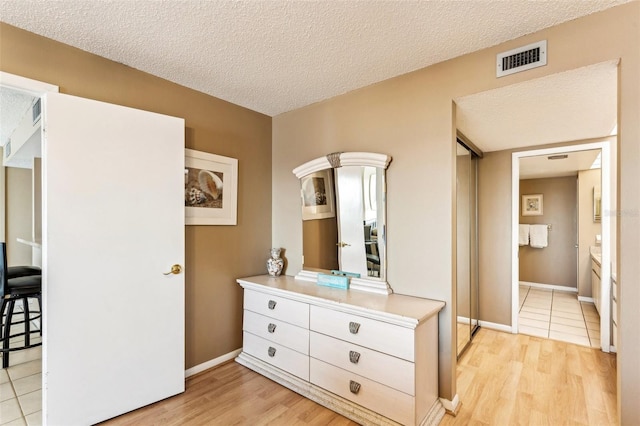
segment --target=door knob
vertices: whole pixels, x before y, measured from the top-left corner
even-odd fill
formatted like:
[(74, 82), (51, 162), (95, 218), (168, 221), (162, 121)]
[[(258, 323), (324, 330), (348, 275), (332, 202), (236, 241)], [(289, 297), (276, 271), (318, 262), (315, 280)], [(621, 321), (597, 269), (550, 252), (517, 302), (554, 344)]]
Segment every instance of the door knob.
[(178, 274), (180, 274), (182, 270), (182, 267), (178, 264), (173, 264), (170, 271), (166, 273), (162, 273), (165, 275)]
[(338, 246), (342, 248), (346, 246), (350, 246), (350, 244), (344, 242), (340, 242), (336, 244)]

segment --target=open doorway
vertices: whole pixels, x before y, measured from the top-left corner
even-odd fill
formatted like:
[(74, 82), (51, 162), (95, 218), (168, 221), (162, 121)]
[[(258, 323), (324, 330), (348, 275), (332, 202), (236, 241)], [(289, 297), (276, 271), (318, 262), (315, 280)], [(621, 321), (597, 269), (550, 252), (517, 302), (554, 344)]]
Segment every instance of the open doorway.
[[(532, 222), (522, 215), (527, 208), (522, 202), (528, 196), (532, 199), (541, 194), (522, 194), (520, 169), (523, 161), (537, 157), (552, 157), (582, 153), (590, 151), (600, 151), (601, 176), (599, 209), (610, 212), (611, 188), (611, 141), (605, 140), (601, 142), (528, 151), (513, 153), (512, 170), (512, 312), (512, 332), (517, 333), (520, 329), (520, 314), (524, 301), (521, 292), (521, 288), (538, 288), (538, 309), (544, 309), (547, 303), (553, 303), (554, 293), (573, 292), (570, 285), (567, 289), (542, 284), (537, 286), (522, 280), (521, 262), (527, 262), (525, 245), (521, 238), (523, 222)], [(598, 245), (594, 238), (593, 246), (580, 247), (577, 233), (573, 240), (576, 258), (581, 251), (588, 250), (592, 247), (598, 249), (600, 262), (600, 278), (595, 293), (599, 294), (596, 304), (600, 322), (599, 339), (589, 339), (588, 329), (584, 329), (586, 340), (575, 337), (573, 342), (592, 347), (591, 340), (605, 352), (609, 352), (611, 341), (611, 313), (610, 304), (600, 302), (610, 300), (610, 286), (606, 283), (610, 282), (611, 246), (612, 237), (610, 219), (607, 215), (600, 215), (599, 219), (601, 232)], [(551, 305), (549, 307), (549, 328), (546, 337), (564, 340), (571, 339), (562, 330), (566, 324), (552, 326), (553, 320)], [(539, 224), (547, 227), (543, 247), (536, 247), (539, 252), (551, 246), (549, 242), (553, 235), (553, 224), (546, 219)], [(524, 327), (526, 334), (537, 332), (531, 326), (531, 318), (534, 314), (529, 314)], [(543, 218), (544, 198), (538, 198), (539, 205), (531, 207)], [(588, 302), (592, 293), (591, 288), (587, 289), (583, 288), (583, 300)], [(579, 293), (577, 274), (577, 269), (575, 293)], [(576, 309), (568, 306), (563, 310), (569, 312)], [(547, 264), (541, 267), (553, 269), (554, 265)], [(588, 317), (594, 318), (592, 314), (585, 317), (582, 311), (585, 324)], [(569, 244), (573, 241), (564, 241), (556, 245)], [(575, 306), (580, 309), (577, 299)], [(567, 300), (559, 303), (571, 303)], [(564, 313), (562, 318), (570, 316)], [(592, 213), (597, 209), (592, 208)], [(577, 328), (572, 328), (578, 333)], [(556, 260), (556, 266), (560, 263)]]
[[(45, 423), (59, 424), (96, 423), (184, 391), (184, 275), (180, 273), (184, 258), (184, 125), (183, 119), (48, 91), (43, 98), (44, 135), (43, 139), (42, 244), (42, 398), (35, 397), (42, 405), (41, 417)], [(4, 86), (6, 76), (19, 83), (32, 81), (0, 72), (0, 81)], [(141, 303), (150, 294), (154, 295), (153, 303)], [(125, 353), (135, 353), (135, 357), (121, 357)], [(145, 330), (145, 338), (140, 340), (140, 330)], [(101, 301), (97, 305), (86, 300)]]
[[(0, 168), (2, 188), (0, 195), (0, 209), (2, 213), (2, 225), (0, 240), (6, 243), (7, 266), (26, 266), (33, 269), (42, 267), (42, 237), (41, 110), (41, 96), (46, 92), (57, 92), (58, 87), (4, 73), (0, 73), (0, 102), (2, 113), (0, 124), (0, 142), (2, 157)], [(42, 306), (37, 297), (16, 300), (14, 308), (3, 310), (2, 324), (12, 323), (8, 349), (0, 355), (1, 360), (9, 365), (0, 371), (2, 381), (10, 384), (4, 403), (8, 410), (16, 411), (26, 424), (40, 424), (42, 420), (42, 317)], [(29, 323), (29, 341), (26, 341), (25, 319), (34, 318)], [(12, 311), (12, 320), (7, 319), (8, 311)]]
[[(519, 299), (518, 229), (521, 198), (519, 187), (519, 174), (512, 175), (512, 165), (519, 167), (519, 158), (601, 148), (601, 146), (588, 146), (609, 140), (614, 135), (617, 121), (617, 61), (609, 61), (455, 99), (456, 109), (456, 127), (472, 140), (485, 153), (479, 169), (479, 223), (480, 313), (480, 325), (502, 331), (517, 332)], [(612, 229), (607, 227), (608, 235), (602, 234), (602, 250), (607, 243), (612, 248)], [(606, 161), (615, 170), (615, 155), (610, 155)], [(615, 252), (613, 258), (602, 259), (603, 263), (615, 259)], [(580, 149), (571, 147), (580, 144)], [(606, 219), (615, 222), (615, 217)], [(603, 203), (602, 212), (607, 211)], [(571, 287), (577, 288), (575, 281)]]
[[(519, 163), (519, 178), (513, 185), (519, 185), (518, 204), (518, 253), (516, 259), (518, 263), (518, 281), (517, 332), (597, 348), (601, 347), (601, 331), (602, 301), (599, 296), (601, 289), (600, 270), (603, 234), (601, 214), (602, 170), (602, 149), (588, 149), (578, 144), (560, 153), (546, 153), (530, 155), (526, 152), (518, 153), (513, 163)], [(592, 279), (592, 263), (598, 271), (598, 279)], [(602, 144), (616, 143), (613, 136)]]

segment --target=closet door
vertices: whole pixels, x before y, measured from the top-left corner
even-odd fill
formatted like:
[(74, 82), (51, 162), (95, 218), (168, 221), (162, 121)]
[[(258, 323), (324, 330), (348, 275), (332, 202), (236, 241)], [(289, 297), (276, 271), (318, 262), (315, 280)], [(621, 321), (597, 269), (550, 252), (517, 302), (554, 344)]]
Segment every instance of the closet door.
[(184, 120), (56, 93), (44, 97), (43, 186), (43, 298), (44, 305), (43, 384), (43, 422), (52, 425), (94, 424), (184, 391), (184, 274), (167, 274), (174, 264), (184, 265)]

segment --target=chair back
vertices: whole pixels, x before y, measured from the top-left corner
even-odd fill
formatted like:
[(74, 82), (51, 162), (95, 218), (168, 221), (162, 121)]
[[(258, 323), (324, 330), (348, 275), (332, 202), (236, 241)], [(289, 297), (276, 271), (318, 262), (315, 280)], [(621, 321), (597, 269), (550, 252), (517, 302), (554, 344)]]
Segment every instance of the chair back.
[(4, 297), (7, 291), (8, 285), (7, 263), (6, 246), (6, 242), (0, 242), (0, 298)]

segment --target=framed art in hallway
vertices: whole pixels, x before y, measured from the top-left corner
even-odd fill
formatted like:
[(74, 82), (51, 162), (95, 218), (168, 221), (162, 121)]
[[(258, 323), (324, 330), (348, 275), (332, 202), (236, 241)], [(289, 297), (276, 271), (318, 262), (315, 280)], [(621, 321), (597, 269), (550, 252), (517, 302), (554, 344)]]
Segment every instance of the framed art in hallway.
[(189, 149), (185, 149), (185, 225), (237, 225), (237, 194), (238, 160), (236, 159)]
[(533, 194), (529, 195), (522, 195), (522, 205), (521, 216), (539, 216), (543, 215), (543, 194)]

